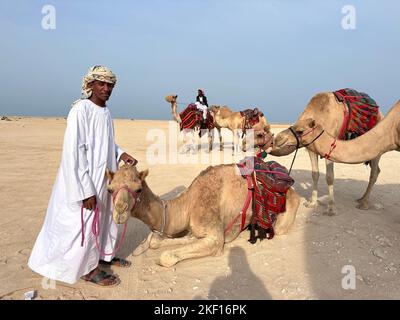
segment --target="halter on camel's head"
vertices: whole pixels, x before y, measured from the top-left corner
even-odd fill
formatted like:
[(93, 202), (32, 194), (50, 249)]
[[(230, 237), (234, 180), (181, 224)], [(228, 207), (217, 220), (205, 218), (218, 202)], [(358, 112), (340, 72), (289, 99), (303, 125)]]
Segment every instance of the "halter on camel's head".
[(128, 165), (123, 165), (114, 173), (106, 169), (106, 175), (109, 181), (107, 188), (110, 193), (112, 193), (113, 203), (114, 207), (113, 216), (115, 223), (120, 224), (125, 223), (138, 203), (140, 202), (140, 194), (142, 190), (144, 179), (148, 174), (148, 170), (140, 172), (137, 171), (136, 167)]

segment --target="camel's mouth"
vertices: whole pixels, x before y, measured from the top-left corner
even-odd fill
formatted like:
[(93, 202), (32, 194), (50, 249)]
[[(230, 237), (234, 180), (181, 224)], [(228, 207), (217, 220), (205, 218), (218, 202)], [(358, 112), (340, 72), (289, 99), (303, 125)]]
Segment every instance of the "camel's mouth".
[(129, 217), (129, 213), (128, 210), (121, 212), (116, 211), (118, 210), (114, 210), (113, 217), (113, 219), (116, 224), (122, 224), (126, 223)]

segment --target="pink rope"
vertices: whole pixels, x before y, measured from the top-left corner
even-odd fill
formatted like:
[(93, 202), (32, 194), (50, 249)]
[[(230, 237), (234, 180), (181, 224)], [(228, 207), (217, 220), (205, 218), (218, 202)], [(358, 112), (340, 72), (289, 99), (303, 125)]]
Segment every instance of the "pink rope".
[[(96, 205), (96, 207), (94, 211), (94, 215), (92, 224), (92, 228), (91, 230), (95, 238), (97, 248), (100, 254), (106, 256), (112, 256), (116, 254), (120, 249), (125, 239), (125, 236), (127, 228), (127, 221), (124, 225), (124, 227), (122, 235), (120, 241), (115, 250), (110, 253), (105, 253), (104, 250), (101, 250), (99, 242), (100, 228), (100, 211)], [(83, 247), (85, 237), (84, 234), (84, 226), (83, 211), (84, 207), (82, 205), (81, 210), (81, 247)]]
[(233, 226), (239, 218), (240, 217), (242, 217), (241, 228), (240, 226), (240, 231), (243, 231), (243, 229), (246, 217), (247, 210), (250, 204), (250, 203), (252, 196), (252, 188), (254, 187), (249, 176), (246, 176), (246, 178), (248, 186), (248, 191), (246, 199), (242, 209), (238, 215), (230, 222), (224, 231), (225, 235)]

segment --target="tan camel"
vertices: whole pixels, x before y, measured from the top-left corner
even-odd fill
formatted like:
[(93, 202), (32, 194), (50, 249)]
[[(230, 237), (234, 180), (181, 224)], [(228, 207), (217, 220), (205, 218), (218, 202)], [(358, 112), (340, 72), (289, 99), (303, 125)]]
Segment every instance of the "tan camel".
[[(328, 184), (333, 185), (333, 163), (330, 161), (354, 164), (370, 161), (371, 171), (368, 187), (363, 197), (358, 200), (360, 209), (365, 209), (369, 207), (368, 201), (369, 195), (380, 171), (378, 164), (381, 155), (386, 152), (392, 150), (399, 150), (400, 110), (400, 105), (398, 102), (390, 111), (387, 116), (368, 132), (357, 138), (349, 141), (336, 140), (337, 136), (337, 128), (340, 124), (342, 119), (338, 119), (335, 126), (332, 126), (329, 121), (324, 121), (320, 118), (316, 119), (313, 115), (309, 113), (301, 116), (300, 118), (292, 128), (296, 133), (300, 140), (302, 146), (307, 146), (313, 154), (317, 154), (323, 157), (329, 155), (327, 175)], [(284, 155), (292, 153), (296, 148), (296, 139), (293, 133), (288, 129), (281, 132), (275, 137), (273, 151), (270, 153), (278, 155)], [(325, 109), (335, 107), (335, 99), (331, 93), (317, 94), (311, 101), (309, 105), (313, 104), (323, 112)], [(313, 169), (314, 188), (312, 201), (316, 202), (316, 181), (318, 177), (318, 171)], [(331, 198), (328, 214), (335, 213), (331, 209), (333, 205), (333, 190), (331, 186), (329, 191)], [(335, 141), (337, 147), (331, 149), (331, 144)], [(325, 114), (330, 112), (326, 110)]]
[[(191, 149), (192, 153), (197, 153), (197, 147), (196, 147), (198, 139), (196, 138), (198, 135), (198, 129), (183, 129), (183, 138), (184, 148), (182, 153), (188, 153)], [(179, 124), (182, 122), (179, 114), (177, 108), (177, 95), (169, 95), (165, 97), (165, 100), (171, 104), (172, 115), (174, 120)], [(213, 146), (214, 134), (214, 130), (208, 130), (208, 137), (209, 151), (211, 151)]]
[[(213, 114), (215, 127), (218, 129), (220, 140), (221, 149), (222, 147), (221, 128), (227, 128), (232, 132), (233, 136), (233, 152), (239, 152), (239, 145), (240, 137), (243, 133), (242, 130), (244, 126), (245, 118), (240, 112), (234, 112), (227, 106), (222, 106), (214, 105), (210, 107), (211, 114)], [(270, 126), (264, 116), (259, 117), (259, 122), (251, 128), (255, 131), (259, 131), (270, 132)], [(246, 151), (246, 141), (245, 137), (242, 141), (242, 147), (243, 151)]]
[[(154, 194), (146, 183), (145, 178), (148, 174), (148, 170), (139, 173), (133, 166), (122, 166), (115, 174), (107, 170), (106, 174), (110, 182), (108, 186), (109, 191), (118, 192), (114, 198), (114, 210), (113, 215), (115, 223), (125, 223), (129, 216), (136, 217), (146, 224), (155, 232), (149, 241), (149, 247), (154, 249), (170, 245), (184, 245), (176, 249), (165, 251), (161, 254), (159, 264), (168, 268), (182, 260), (223, 254), (224, 244), (237, 238), (240, 232), (240, 218), (225, 234), (225, 229), (238, 215), (241, 210), (246, 199), (248, 188), (246, 180), (242, 177), (234, 164), (226, 165), (210, 166), (199, 174), (188, 188), (175, 199), (164, 201)], [(300, 203), (300, 197), (291, 187), (287, 193), (286, 211), (278, 215), (274, 229), (276, 235), (286, 234), (293, 223)], [(139, 195), (139, 201), (134, 201), (134, 197), (130, 195), (127, 189), (122, 188), (129, 182), (128, 180), (142, 181), (142, 189)], [(251, 203), (246, 218), (246, 227), (251, 217)]]

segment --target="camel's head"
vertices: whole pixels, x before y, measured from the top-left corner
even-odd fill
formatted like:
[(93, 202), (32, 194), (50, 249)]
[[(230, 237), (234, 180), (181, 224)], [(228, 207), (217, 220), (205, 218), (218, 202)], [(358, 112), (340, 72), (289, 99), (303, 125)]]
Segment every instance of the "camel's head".
[(216, 115), (220, 115), (221, 107), (220, 105), (211, 105), (209, 108), (209, 110), (213, 117), (215, 118)]
[(322, 127), (312, 118), (308, 118), (306, 119), (302, 119), (297, 121), (294, 125), (287, 129), (278, 133), (274, 140), (273, 147), (271, 154), (277, 156), (282, 156), (287, 155), (295, 151), (297, 147), (302, 147), (306, 146), (315, 140), (319, 133), (321, 133)]
[(177, 106), (177, 95), (169, 95), (165, 97), (165, 100), (171, 104), (172, 114), (173, 118), (179, 123), (181, 123), (181, 119), (179, 113), (178, 115)]
[(262, 130), (256, 130), (258, 131), (254, 131), (254, 148), (260, 148), (268, 153), (272, 151), (273, 146), (274, 134), (270, 132)]
[(174, 104), (172, 103), (176, 103), (177, 99), (178, 96), (176, 95), (169, 95), (165, 97), (165, 100), (169, 103)]
[(108, 170), (106, 170), (106, 176), (109, 181), (107, 188), (110, 193), (112, 193), (113, 203), (114, 207), (113, 216), (115, 223), (122, 224), (126, 222), (131, 214), (131, 213), (140, 200), (140, 196), (145, 178), (148, 174), (148, 169), (139, 173), (135, 166), (122, 165), (115, 173)]

